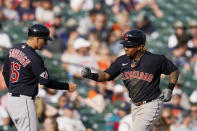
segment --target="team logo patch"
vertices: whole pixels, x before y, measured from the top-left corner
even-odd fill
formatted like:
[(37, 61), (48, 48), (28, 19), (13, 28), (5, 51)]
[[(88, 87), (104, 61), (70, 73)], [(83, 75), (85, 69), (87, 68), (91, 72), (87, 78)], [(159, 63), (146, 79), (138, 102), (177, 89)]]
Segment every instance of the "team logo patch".
[(128, 40), (128, 36), (127, 33), (124, 37), (124, 40)]
[(132, 63), (131, 66), (133, 68), (136, 66), (135, 63)]
[(23, 49), (27, 46), (23, 45), (22, 45), (21, 49), (22, 47)]
[(47, 71), (44, 71), (41, 75), (40, 73), (40, 77), (43, 77), (44, 79), (48, 79), (48, 75)]

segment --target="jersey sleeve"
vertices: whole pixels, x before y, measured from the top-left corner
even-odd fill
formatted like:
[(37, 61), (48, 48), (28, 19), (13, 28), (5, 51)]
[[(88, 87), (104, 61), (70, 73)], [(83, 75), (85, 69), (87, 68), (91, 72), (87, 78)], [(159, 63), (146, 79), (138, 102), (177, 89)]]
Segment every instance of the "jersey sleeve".
[(35, 76), (40, 84), (42, 85), (46, 85), (49, 81), (49, 75), (47, 69), (45, 68), (43, 60), (40, 58), (35, 59), (37, 60), (34, 59), (31, 64), (32, 71)]
[(2, 72), (6, 85), (8, 89), (9, 87), (10, 73), (10, 69), (9, 66), (10, 68), (9, 63), (9, 56), (8, 54), (4, 62), (3, 68), (3, 72)]
[(58, 81), (50, 79), (49, 76), (47, 69), (45, 68), (43, 60), (41, 58), (39, 59), (38, 60), (38, 61), (31, 63), (33, 64), (32, 67), (33, 74), (35, 75), (41, 86), (42, 85), (43, 85), (48, 88), (63, 90), (69, 90), (69, 84), (67, 83), (58, 82)]
[(117, 77), (120, 73), (119, 59), (117, 58), (110, 66), (109, 68), (104, 71), (105, 72), (110, 75), (110, 79), (108, 80), (112, 80)]
[(173, 62), (168, 59), (163, 55), (161, 55), (160, 59), (160, 63), (161, 67), (160, 65), (161, 74), (164, 74), (169, 75), (170, 73), (176, 71), (174, 70), (178, 70), (178, 69), (176, 65), (172, 63)]

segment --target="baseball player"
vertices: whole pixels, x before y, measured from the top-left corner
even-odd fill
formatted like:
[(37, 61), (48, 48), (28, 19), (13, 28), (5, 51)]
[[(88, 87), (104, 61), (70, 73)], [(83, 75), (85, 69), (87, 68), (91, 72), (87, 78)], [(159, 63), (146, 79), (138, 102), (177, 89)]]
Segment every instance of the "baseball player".
[(5, 61), (4, 65), (3, 74), (6, 84), (8, 88), (8, 102), (7, 100), (8, 111), (18, 131), (37, 131), (37, 119), (35, 106), (34, 101), (35, 97), (38, 92), (38, 83), (45, 86), (45, 87), (62, 90), (75, 91), (77, 86), (72, 83), (63, 83), (50, 79), (48, 72), (44, 65), (42, 58), (34, 50), (39, 50), (43, 48), (47, 44), (47, 40), (53, 40), (49, 36), (49, 32), (48, 28), (40, 24), (36, 24), (29, 27), (28, 32), (28, 38), (26, 43), (22, 43), (18, 44), (9, 50), (8, 55)]
[[(111, 65), (110, 67), (103, 72), (101, 70), (97, 73), (92, 73), (90, 68), (86, 67), (85, 66), (81, 72), (81, 75), (86, 78), (91, 79), (95, 81), (99, 81), (99, 82), (112, 80), (119, 75), (121, 75), (124, 84), (128, 90), (131, 100), (132, 104), (132, 118), (133, 122), (132, 131), (149, 131), (152, 127), (153, 124), (159, 116), (161, 112), (163, 101), (166, 102), (170, 101), (172, 94), (173, 89), (177, 81), (179, 74), (177, 67), (169, 60), (165, 56), (157, 54), (153, 54), (147, 51), (145, 47), (146, 36), (143, 31), (136, 29), (132, 30), (127, 32), (124, 35), (123, 41), (121, 43), (123, 46), (126, 54), (118, 57)], [(168, 88), (164, 89), (162, 94), (159, 87), (160, 79), (161, 74), (169, 75), (169, 81)]]

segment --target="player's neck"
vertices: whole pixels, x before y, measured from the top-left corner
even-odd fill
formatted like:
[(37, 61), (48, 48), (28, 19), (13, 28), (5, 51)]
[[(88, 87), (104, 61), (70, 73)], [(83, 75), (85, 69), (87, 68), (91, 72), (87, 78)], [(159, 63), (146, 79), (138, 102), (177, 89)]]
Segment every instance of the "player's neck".
[(145, 53), (140, 51), (135, 57), (134, 59), (135, 61), (139, 61), (144, 54)]
[(26, 44), (34, 49), (36, 49), (34, 42), (30, 40), (27, 40)]

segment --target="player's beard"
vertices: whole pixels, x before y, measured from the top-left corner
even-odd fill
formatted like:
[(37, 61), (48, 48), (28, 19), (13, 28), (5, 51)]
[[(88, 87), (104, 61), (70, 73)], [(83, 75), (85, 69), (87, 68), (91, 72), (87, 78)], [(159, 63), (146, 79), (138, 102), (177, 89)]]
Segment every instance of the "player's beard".
[(130, 57), (131, 59), (135, 59), (137, 55), (140, 51), (138, 50), (131, 56)]

